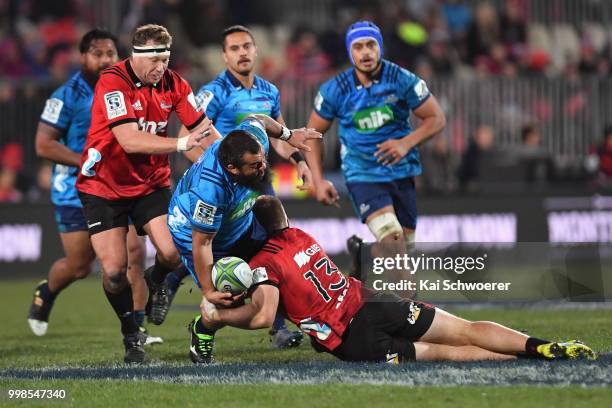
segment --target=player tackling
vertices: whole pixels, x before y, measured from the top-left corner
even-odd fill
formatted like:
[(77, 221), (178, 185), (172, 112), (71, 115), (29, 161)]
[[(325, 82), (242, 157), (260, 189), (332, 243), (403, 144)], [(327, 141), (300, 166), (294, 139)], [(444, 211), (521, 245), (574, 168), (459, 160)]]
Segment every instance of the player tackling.
[(426, 303), (402, 298), (392, 294), (365, 289), (360, 281), (342, 274), (315, 239), (299, 229), (289, 227), (287, 217), (280, 201), (272, 196), (261, 196), (255, 204), (253, 211), (258, 220), (268, 231), (269, 239), (249, 263), (253, 271), (254, 286), (250, 289), (252, 303), (229, 309), (219, 309), (204, 299), (201, 306), (205, 327), (212, 329), (225, 325), (248, 329), (266, 328), (271, 325), (278, 307), (282, 307), (288, 318), (310, 336), (316, 350), (330, 353), (342, 360), (399, 363), (414, 360), (444, 360), (459, 361), (482, 360), (508, 360), (523, 356), (549, 359), (566, 358), (579, 358), (596, 359), (596, 355), (589, 347), (578, 341), (552, 342), (532, 337), (493, 322), (481, 321), (472, 322), (462, 319)]

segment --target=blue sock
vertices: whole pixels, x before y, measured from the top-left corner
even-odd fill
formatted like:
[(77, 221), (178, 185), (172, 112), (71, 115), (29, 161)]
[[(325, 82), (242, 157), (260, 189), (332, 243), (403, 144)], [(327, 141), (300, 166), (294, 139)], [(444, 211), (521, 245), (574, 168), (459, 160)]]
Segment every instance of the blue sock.
[(145, 312), (145, 310), (135, 310), (134, 313), (134, 317), (136, 321), (136, 322), (140, 327), (144, 326)]
[(179, 268), (170, 273), (166, 277), (166, 281), (168, 285), (170, 291), (175, 292), (179, 287), (181, 282), (185, 277), (190, 274), (187, 268), (181, 265)]
[(285, 321), (285, 319), (283, 315), (279, 313), (277, 313), (274, 320), (272, 328), (277, 331), (284, 330), (288, 329), (287, 328)]

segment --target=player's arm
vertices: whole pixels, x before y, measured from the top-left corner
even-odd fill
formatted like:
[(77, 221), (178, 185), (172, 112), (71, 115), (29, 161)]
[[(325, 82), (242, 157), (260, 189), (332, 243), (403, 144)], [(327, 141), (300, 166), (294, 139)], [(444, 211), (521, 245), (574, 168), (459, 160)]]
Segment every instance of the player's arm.
[[(306, 151), (304, 155), (308, 165), (312, 173), (313, 180), (316, 196), (318, 201), (326, 205), (338, 205), (339, 195), (334, 186), (328, 181), (324, 179), (324, 174), (322, 164), (322, 140), (309, 140), (306, 144), (310, 147), (310, 151)], [(328, 131), (332, 124), (332, 121), (323, 118), (313, 109), (307, 127), (314, 129), (322, 134)]]
[(267, 115), (261, 114), (251, 114), (246, 117), (249, 118), (254, 118), (258, 120), (263, 124), (268, 137), (282, 140), (288, 142), (290, 145), (299, 149), (308, 151), (310, 149), (306, 144), (307, 141), (313, 139), (321, 139), (322, 134), (312, 129), (304, 128), (294, 129), (290, 130)]
[[(217, 140), (222, 137), (215, 127), (212, 125), (210, 125), (210, 131), (208, 135), (201, 139), (200, 144), (187, 151), (183, 152), (184, 156), (192, 163), (196, 161), (207, 148)], [(186, 136), (190, 133), (188, 129), (182, 124), (177, 137), (180, 138)]]
[(139, 130), (136, 122), (130, 122), (121, 124), (113, 127), (112, 131), (119, 144), (129, 154), (137, 153), (146, 154), (166, 154), (178, 151), (180, 152), (190, 150), (194, 147), (199, 146), (201, 142), (210, 132), (211, 122), (205, 117), (203, 123), (196, 128), (192, 132), (185, 136), (177, 138), (173, 138), (157, 136), (151, 133), (145, 132)]
[(73, 151), (59, 141), (63, 133), (58, 129), (52, 126), (39, 121), (37, 129), (35, 143), (36, 153), (39, 157), (47, 159), (60, 164), (79, 167), (81, 155)]
[(445, 116), (435, 97), (430, 94), (426, 101), (412, 112), (421, 120), (420, 125), (409, 134), (400, 139), (390, 139), (378, 145), (378, 149), (374, 154), (383, 165), (392, 165), (398, 162), (413, 148), (417, 146), (439, 133), (445, 127), (446, 123)]
[[(270, 143), (276, 152), (283, 158), (289, 161), (296, 166), (298, 178), (302, 180), (303, 184), (297, 188), (306, 191), (312, 187), (312, 174), (304, 157), (300, 151), (294, 147), (290, 146), (288, 143), (278, 139), (270, 139)], [(275, 120), (281, 125), (286, 127), (286, 124), (281, 114)]]
[(227, 325), (244, 329), (258, 329), (272, 327), (277, 310), (279, 301), (279, 290), (275, 286), (263, 283), (257, 286), (251, 297), (251, 303), (236, 308), (220, 309), (213, 307), (201, 306), (202, 314), (205, 318), (205, 323), (209, 323), (215, 325)]
[(231, 294), (217, 291), (214, 287), (212, 281), (212, 269), (214, 262), (212, 247), (213, 239), (217, 233), (207, 233), (192, 229), (192, 252), (195, 270), (197, 276), (201, 286), (203, 296), (207, 298), (211, 303), (226, 306), (232, 305)]

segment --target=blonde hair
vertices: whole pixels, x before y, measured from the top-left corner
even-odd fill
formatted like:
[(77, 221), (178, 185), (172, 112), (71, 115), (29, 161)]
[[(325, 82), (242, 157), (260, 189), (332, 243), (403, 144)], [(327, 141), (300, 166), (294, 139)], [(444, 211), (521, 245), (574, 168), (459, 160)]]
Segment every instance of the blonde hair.
[(153, 24), (149, 24), (138, 27), (134, 33), (132, 40), (132, 46), (144, 46), (147, 42), (151, 40), (158, 44), (162, 44), (170, 47), (172, 43), (172, 37), (168, 31), (164, 26)]

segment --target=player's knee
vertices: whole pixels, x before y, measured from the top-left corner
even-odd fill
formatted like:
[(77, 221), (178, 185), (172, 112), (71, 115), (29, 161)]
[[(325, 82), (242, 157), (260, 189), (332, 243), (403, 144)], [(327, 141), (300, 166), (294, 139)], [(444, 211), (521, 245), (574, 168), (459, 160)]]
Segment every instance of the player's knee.
[(403, 239), (403, 229), (397, 217), (394, 213), (387, 212), (378, 215), (369, 220), (367, 224), (371, 232), (376, 238), (378, 242), (384, 242), (395, 241)]
[(104, 285), (107, 290), (112, 293), (116, 293), (125, 288), (129, 284), (127, 278), (126, 273), (126, 269), (120, 270), (119, 268), (114, 270), (104, 270)]
[(157, 259), (164, 265), (168, 267), (173, 268), (180, 266), (180, 257), (178, 252), (174, 246), (171, 247), (161, 248), (160, 247), (157, 253)]
[(79, 264), (81, 265), (76, 265), (73, 270), (75, 279), (83, 279), (89, 275), (91, 271), (91, 264)]
[(143, 244), (142, 246), (139, 240), (138, 242), (129, 244), (128, 247), (128, 257), (130, 265), (144, 265), (145, 255), (146, 257), (146, 251)]

